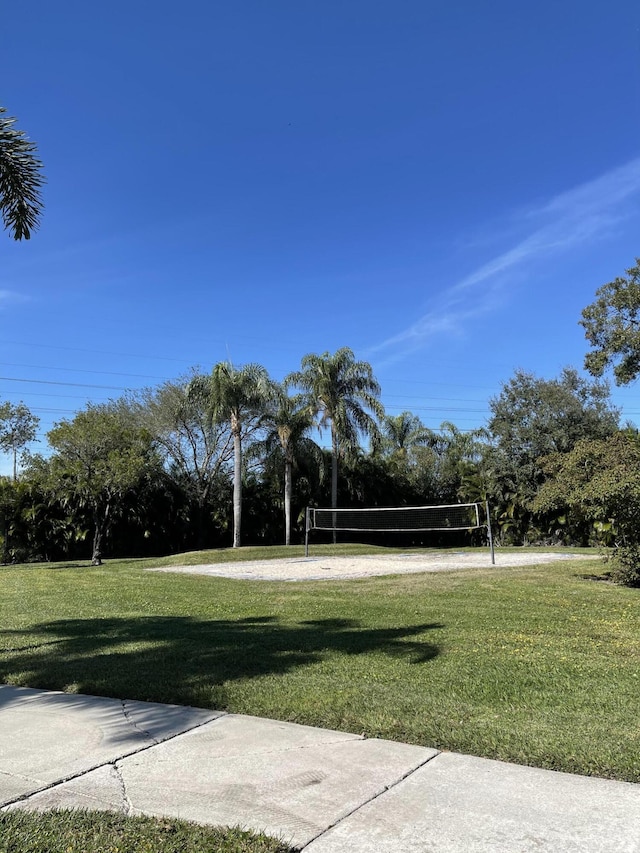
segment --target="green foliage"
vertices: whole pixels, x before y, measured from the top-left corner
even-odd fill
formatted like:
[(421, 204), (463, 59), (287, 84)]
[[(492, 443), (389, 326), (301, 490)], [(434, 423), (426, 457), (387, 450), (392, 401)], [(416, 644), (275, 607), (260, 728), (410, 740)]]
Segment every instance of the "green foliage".
[(229, 362), (220, 362), (214, 366), (210, 379), (210, 405), (213, 419), (219, 421), (231, 420), (232, 430), (241, 428), (242, 418), (260, 416), (265, 402), (270, 398), (272, 391), (271, 383), (266, 369), (259, 364), (251, 363), (238, 368)]
[[(485, 492), (485, 482), (484, 461), (487, 450), (487, 432), (483, 429), (463, 432), (449, 421), (444, 421), (435, 435), (433, 445), (436, 453), (437, 465), (436, 469), (437, 493), (437, 502), (446, 503), (454, 503), (462, 499), (468, 500), (465, 482), (469, 490), (477, 492), (479, 487), (481, 494)], [(475, 477), (475, 488), (471, 485)], [(487, 498), (472, 498), (478, 500)]]
[(628, 384), (635, 379), (640, 371), (640, 258), (636, 258), (636, 265), (626, 270), (626, 276), (618, 277), (601, 287), (596, 293), (596, 300), (584, 309), (580, 323), (585, 328), (585, 335), (592, 348), (585, 358), (585, 368), (595, 376), (602, 376), (607, 368), (612, 367), (616, 384), (621, 385)]
[[(338, 494), (340, 507), (386, 506), (416, 503), (418, 496), (409, 479), (403, 476), (378, 455), (362, 452), (350, 455), (344, 462), (341, 469), (342, 473)], [(392, 538), (386, 534), (386, 542)]]
[(145, 473), (158, 462), (153, 454), (149, 434), (135, 423), (126, 409), (115, 404), (90, 405), (72, 420), (59, 423), (48, 434), (48, 440), (54, 452), (48, 463), (48, 484), (51, 491), (65, 505), (90, 512), (94, 528), (92, 561), (100, 564), (103, 542), (113, 518), (122, 512), (124, 499), (141, 481)]
[[(617, 431), (618, 413), (610, 404), (607, 384), (582, 380), (574, 370), (566, 369), (557, 380), (544, 380), (519, 370), (491, 403), (490, 429), (462, 430), (450, 421), (431, 431), (411, 411), (387, 417), (379, 400), (380, 390), (369, 363), (358, 360), (346, 346), (334, 353), (304, 356), (301, 367), (278, 386), (260, 365), (217, 364), (208, 376), (198, 371), (100, 407), (92, 407), (49, 432), (50, 458), (25, 455), (29, 493), (5, 502), (3, 544), (5, 561), (76, 555), (90, 528), (97, 560), (107, 533), (113, 554), (159, 554), (226, 544), (231, 530), (235, 548), (240, 544), (243, 503), (245, 541), (259, 543), (298, 540), (304, 531), (304, 506), (387, 506), (489, 501), (498, 544), (588, 542), (597, 528), (600, 539), (616, 540), (618, 530), (607, 517), (587, 521), (585, 514), (558, 509), (534, 513), (530, 504), (547, 475), (540, 460), (552, 453), (570, 451), (580, 439), (602, 439)], [(17, 451), (30, 436), (26, 431), (6, 429), (5, 446)], [(331, 450), (321, 449), (310, 438), (314, 428), (331, 430)], [(0, 404), (0, 442), (13, 408)]]
[(285, 544), (290, 544), (291, 538), (293, 486), (293, 475), (301, 468), (309, 471), (315, 468), (319, 474), (316, 479), (322, 480), (324, 472), (322, 452), (318, 445), (308, 436), (314, 424), (312, 413), (301, 395), (289, 395), (286, 386), (274, 383), (271, 398), (267, 403), (261, 426), (266, 430), (264, 439), (254, 444), (251, 455), (255, 458), (263, 458), (265, 474), (269, 468), (277, 471), (276, 479), (283, 479)]
[(601, 439), (613, 434), (617, 429), (619, 414), (610, 404), (608, 385), (602, 383), (585, 381), (572, 369), (566, 368), (558, 379), (546, 380), (518, 370), (509, 382), (504, 384), (501, 393), (490, 401), (491, 417), (487, 426), (494, 444), (485, 461), (492, 477), (492, 503), (496, 506), (499, 526), (509, 541), (519, 543), (547, 537), (549, 532), (561, 528), (553, 518), (541, 519), (543, 531), (536, 526), (529, 506), (546, 477), (541, 460), (550, 454), (569, 452), (581, 439)]
[(0, 539), (1, 547), (0, 558), (2, 563), (15, 563), (59, 559), (73, 554), (75, 545), (84, 541), (87, 535), (87, 521), (82, 514), (73, 512), (54, 500), (44, 484), (35, 476), (35, 458), (27, 477), (19, 481), (11, 481), (6, 478), (0, 478)]
[(540, 458), (554, 452), (568, 452), (578, 440), (585, 438), (600, 438), (610, 435), (617, 429), (620, 414), (611, 405), (608, 385), (596, 382), (590, 383), (579, 377), (575, 369), (565, 368), (558, 379), (546, 380), (520, 370), (516, 371), (512, 379), (505, 383), (499, 396), (490, 400), (491, 415), (488, 426), (491, 436), (499, 445), (501, 451), (513, 460), (514, 465), (531, 467)]
[(331, 354), (327, 352), (321, 355), (309, 354), (303, 357), (300, 370), (289, 375), (285, 383), (301, 388), (320, 429), (329, 426), (332, 440), (332, 506), (337, 506), (338, 472), (338, 460), (358, 451), (361, 436), (368, 436), (375, 447), (380, 442), (380, 432), (378, 422), (384, 417), (384, 410), (379, 398), (381, 389), (368, 362), (357, 361), (351, 349), (344, 347)]
[(146, 389), (128, 401), (137, 421), (151, 436), (154, 446), (161, 457), (164, 474), (171, 480), (172, 490), (182, 494), (185, 510), (195, 534), (195, 544), (201, 549), (211, 542), (212, 526), (219, 533), (227, 534), (226, 513), (221, 513), (219, 508), (227, 503), (229, 496), (227, 485), (229, 469), (233, 459), (233, 439), (228, 424), (215, 421), (211, 414), (209, 378), (195, 373), (187, 377), (166, 382), (156, 388)]
[(640, 543), (635, 543), (622, 546), (615, 551), (612, 556), (613, 562), (613, 570), (610, 576), (614, 582), (627, 586), (634, 587), (640, 587)]
[(417, 448), (430, 445), (433, 440), (433, 432), (424, 426), (420, 418), (407, 410), (396, 416), (384, 415), (382, 425), (382, 436), (380, 444), (380, 451), (386, 456), (397, 462), (410, 464), (412, 452)]
[(309, 407), (317, 418), (320, 430), (328, 426), (339, 454), (343, 456), (358, 448), (360, 436), (365, 435), (379, 442), (379, 430), (378, 421), (384, 417), (384, 411), (379, 399), (381, 389), (374, 377), (369, 362), (357, 361), (351, 349), (344, 347), (331, 354), (327, 352), (321, 355), (309, 354), (303, 357), (300, 370), (289, 375), (286, 383), (301, 388), (306, 397)]
[(28, 561), (30, 555), (15, 554), (11, 546), (11, 540), (15, 530), (15, 520), (18, 514), (17, 509), (17, 484), (6, 477), (0, 477), (0, 542), (2, 550), (0, 555), (0, 559), (3, 564), (14, 561), (15, 556), (18, 562)]
[[(424, 426), (420, 418), (405, 410), (400, 415), (394, 416), (389, 415), (382, 417), (381, 438), (377, 452), (387, 468), (385, 479), (392, 479), (395, 483), (395, 488), (390, 491), (406, 493), (398, 500), (399, 504), (412, 502), (411, 494), (432, 494), (437, 456), (435, 452), (436, 433)], [(377, 505), (370, 500), (369, 505)]]
[(274, 387), (265, 368), (257, 364), (248, 364), (238, 368), (229, 362), (220, 362), (214, 366), (210, 377), (199, 377), (190, 383), (188, 390), (189, 397), (196, 401), (203, 401), (208, 411), (211, 424), (229, 424), (233, 443), (233, 547), (239, 547), (241, 542), (243, 457), (242, 442), (260, 427), (266, 406), (274, 393)]
[(18, 453), (25, 449), (27, 445), (35, 440), (37, 427), (40, 419), (33, 415), (26, 405), (21, 402), (15, 406), (8, 402), (0, 403), (0, 450), (11, 454), (13, 458), (13, 478), (17, 480), (17, 461)]
[(6, 109), (0, 106), (0, 210), (5, 228), (9, 231), (15, 240), (30, 239), (31, 233), (38, 225), (42, 207), (41, 194), (40, 190), (44, 183), (42, 172), (42, 164), (36, 157), (36, 145), (28, 139), (23, 131), (18, 130), (14, 127), (16, 119), (6, 115)]
[(619, 432), (608, 438), (597, 440), (581, 440), (570, 452), (549, 456), (543, 466), (548, 479), (541, 487), (531, 507), (536, 511), (567, 511), (584, 517), (592, 523), (595, 531), (599, 529), (607, 534), (614, 533), (616, 547), (612, 555), (617, 567), (614, 572), (614, 580), (637, 586), (640, 579), (640, 563), (638, 556), (640, 543), (640, 437), (630, 432)]

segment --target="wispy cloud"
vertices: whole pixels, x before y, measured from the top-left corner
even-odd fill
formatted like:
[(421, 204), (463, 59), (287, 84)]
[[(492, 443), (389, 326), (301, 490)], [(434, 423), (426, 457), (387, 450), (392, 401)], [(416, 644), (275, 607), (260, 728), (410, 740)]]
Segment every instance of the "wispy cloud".
[(17, 292), (5, 289), (0, 289), (0, 311), (2, 310), (10, 304), (14, 304), (25, 300), (25, 296)]
[(375, 355), (385, 363), (392, 363), (421, 348), (440, 334), (462, 335), (470, 322), (496, 309), (503, 301), (503, 291), (506, 284), (513, 285), (532, 264), (545, 259), (558, 252), (568, 251), (595, 239), (601, 239), (611, 232), (615, 225), (630, 215), (630, 201), (640, 193), (640, 157), (593, 180), (558, 195), (542, 204), (519, 212), (514, 224), (520, 232), (529, 231), (510, 248), (497, 255), (460, 280), (451, 284), (432, 300), (428, 311), (404, 330), (369, 349), (368, 355)]

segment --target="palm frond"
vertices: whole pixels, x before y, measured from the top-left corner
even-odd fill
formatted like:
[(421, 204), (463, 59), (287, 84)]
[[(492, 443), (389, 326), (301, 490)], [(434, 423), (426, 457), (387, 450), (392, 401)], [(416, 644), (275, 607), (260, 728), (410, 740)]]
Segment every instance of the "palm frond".
[(0, 209), (5, 228), (9, 231), (15, 240), (30, 239), (31, 233), (38, 225), (42, 209), (41, 190), (45, 180), (42, 174), (42, 163), (36, 156), (37, 146), (27, 138), (23, 131), (17, 130), (14, 126), (16, 119), (6, 115), (6, 109), (0, 106)]

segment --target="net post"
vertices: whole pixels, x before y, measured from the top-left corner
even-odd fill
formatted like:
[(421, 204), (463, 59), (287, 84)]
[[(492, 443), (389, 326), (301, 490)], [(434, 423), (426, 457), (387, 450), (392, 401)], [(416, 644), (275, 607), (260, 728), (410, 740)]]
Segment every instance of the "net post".
[(495, 555), (491, 524), (490, 515), (489, 503), (488, 500), (485, 503), (486, 516), (487, 522), (487, 528), (492, 565), (495, 565)]
[(309, 540), (310, 518), (310, 508), (307, 506), (305, 514), (305, 557), (309, 557)]

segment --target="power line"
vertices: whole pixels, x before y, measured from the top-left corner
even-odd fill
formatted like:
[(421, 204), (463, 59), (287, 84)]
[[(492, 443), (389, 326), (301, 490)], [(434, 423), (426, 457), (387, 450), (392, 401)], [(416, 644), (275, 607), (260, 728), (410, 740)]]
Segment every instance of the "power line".
[(57, 370), (66, 372), (70, 372), (119, 376), (134, 378), (139, 378), (152, 379), (158, 381), (167, 381), (167, 377), (161, 377), (143, 374), (137, 374), (121, 372), (107, 371), (95, 369), (60, 367), (48, 365), (38, 365), (4, 362), (0, 362), (0, 366), (7, 367), (13, 367), (33, 369), (52, 370)]
[[(106, 385), (98, 383), (84, 383), (54, 380), (37, 379), (33, 377), (12, 377), (0, 376), (0, 380), (11, 382), (21, 382), (46, 385), (118, 391), (122, 393), (133, 389), (125, 387)], [(92, 373), (106, 375), (123, 376), (131, 378), (143, 378), (156, 379), (162, 381), (169, 381), (164, 378), (146, 375), (104, 371), (96, 371), (77, 368), (59, 368), (37, 365), (23, 365), (0, 362), (6, 366), (28, 367), (34, 369), (57, 369), (71, 372)], [(383, 395), (385, 400), (401, 399), (410, 400), (414, 399), (449, 402), (463, 402), (482, 403), (478, 400), (465, 398), (442, 398), (429, 396), (425, 398), (423, 395), (392, 395)], [(438, 410), (445, 408), (449, 411), (483, 412), (483, 410), (465, 408), (439, 407), (420, 407), (412, 406), (411, 409), (418, 409), (423, 411)]]
[(184, 363), (185, 360), (171, 357), (146, 354), (116, 353), (117, 352), (63, 346), (48, 344), (32, 343), (17, 341), (4, 340), (3, 343), (15, 346), (22, 346), (62, 350), (72, 352), (77, 352), (101, 355), (122, 357), (127, 358), (135, 358), (159, 360), (170, 361)]
[[(188, 362), (193, 366), (194, 360), (190, 359), (156, 355), (151, 353), (126, 353), (85, 348), (72, 347), (61, 345), (45, 344), (36, 342), (5, 340), (1, 342), (14, 346), (20, 346), (32, 348), (49, 349), (115, 357), (167, 361), (184, 364)], [(442, 385), (446, 387), (474, 388), (483, 389), (487, 387), (473, 384), (463, 384), (444, 382), (437, 382), (429, 380), (408, 380), (400, 377), (396, 378), (390, 377), (388, 381), (396, 383), (407, 383), (417, 385)], [(273, 351), (273, 343), (267, 339), (245, 336), (245, 340), (252, 341), (265, 341), (268, 345), (269, 349)], [(280, 372), (284, 375), (290, 372), (292, 368), (288, 367), (284, 370), (277, 370), (273, 367), (271, 372)], [(216, 343), (226, 345), (227, 341), (218, 340), (212, 341), (207, 339), (206, 344)], [(505, 369), (511, 370), (512, 368), (504, 364)], [(467, 364), (462, 360), (460, 364)]]
[[(58, 394), (51, 392), (38, 392), (29, 390), (29, 397), (40, 397), (66, 399), (87, 400), (89, 395)], [(17, 391), (5, 391), (3, 395), (10, 396), (21, 396), (21, 392)], [(105, 398), (104, 402), (107, 402), (109, 398)]]
[(0, 376), (0, 381), (19, 382), (60, 386), (92, 388), (125, 392), (131, 389), (114, 386), (68, 382), (27, 378), (9, 377)]

